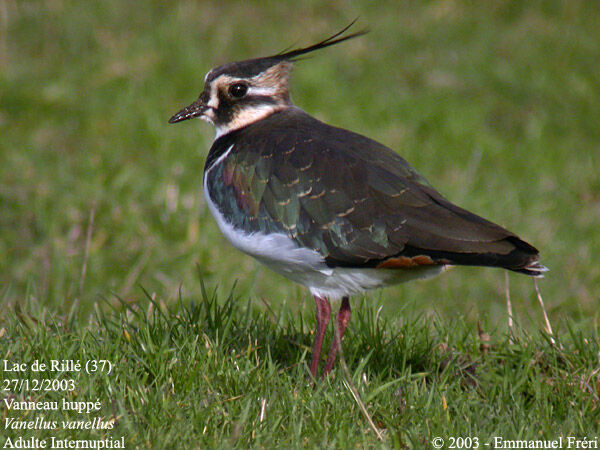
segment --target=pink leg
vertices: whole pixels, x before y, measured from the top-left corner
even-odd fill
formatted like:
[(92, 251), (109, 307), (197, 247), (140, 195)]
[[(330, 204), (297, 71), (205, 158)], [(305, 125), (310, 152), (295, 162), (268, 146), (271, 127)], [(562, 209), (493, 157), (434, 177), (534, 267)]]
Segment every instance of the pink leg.
[[(346, 328), (350, 320), (351, 314), (351, 309), (348, 297), (343, 297), (341, 304), (340, 309), (337, 316), (337, 325), (339, 332), (339, 336), (340, 344)], [(334, 333), (334, 338), (331, 345), (329, 352), (328, 358), (324, 372), (324, 375), (327, 375), (332, 369), (337, 355), (338, 347), (338, 342)]]
[(313, 348), (311, 364), (310, 368), (312, 376), (316, 380), (318, 366), (320, 361), (320, 357), (324, 335), (330, 319), (331, 312), (331, 308), (327, 298), (324, 297), (314, 296), (316, 308), (317, 332)]

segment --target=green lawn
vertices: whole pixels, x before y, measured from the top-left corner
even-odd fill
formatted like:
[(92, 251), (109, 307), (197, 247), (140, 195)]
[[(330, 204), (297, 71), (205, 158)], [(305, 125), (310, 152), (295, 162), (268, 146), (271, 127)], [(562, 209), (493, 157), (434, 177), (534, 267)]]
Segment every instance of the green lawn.
[[(357, 27), (370, 27), (371, 33), (297, 63), (291, 94), (296, 104), (321, 120), (365, 134), (397, 150), (451, 201), (505, 226), (536, 246), (550, 272), (539, 284), (558, 341), (554, 346), (543, 334), (543, 320), (531, 279), (513, 273), (508, 276), (516, 326), (511, 342), (507, 323), (505, 274), (497, 269), (455, 268), (434, 279), (403, 285), (352, 299), (354, 315), (343, 346), (353, 380), (388, 446), (426, 447), (433, 437), (467, 436), (517, 438), (600, 435), (599, 333), (600, 269), (600, 12), (596, 2), (364, 2), (232, 2), (50, 1), (0, 0), (0, 349), (1, 358), (29, 363), (36, 359), (110, 359), (116, 366), (111, 376), (79, 376), (77, 395), (81, 400), (102, 399), (102, 416), (118, 418), (111, 436), (124, 436), (128, 446), (257, 446), (377, 446), (377, 441), (338, 371), (335, 378), (311, 388), (307, 370), (315, 311), (308, 293), (236, 251), (221, 236), (202, 196), (202, 167), (215, 132), (199, 120), (168, 126), (168, 117), (198, 97), (205, 73), (217, 64), (269, 54), (322, 39), (359, 16)], [(477, 321), (491, 340), (481, 342)], [(210, 294), (203, 294), (198, 272)], [(20, 416), (11, 410), (1, 418)]]
[[(93, 313), (89, 326), (82, 327), (72, 314), (51, 315), (33, 301), (17, 309), (18, 316), (8, 319), (2, 342), (2, 353), (15, 361), (82, 360), (107, 359), (113, 364), (113, 373), (47, 375), (51, 378), (75, 380), (76, 390), (62, 393), (33, 394), (32, 399), (50, 401), (102, 401), (101, 413), (83, 414), (61, 411), (43, 412), (47, 421), (57, 421), (59, 429), (50, 431), (2, 430), (9, 437), (27, 436), (81, 439), (124, 436), (127, 447), (181, 448), (284, 447), (366, 448), (378, 443), (348, 388), (342, 370), (314, 387), (310, 384), (308, 367), (312, 337), (306, 329), (314, 324), (312, 312), (298, 314), (286, 306), (269, 313), (259, 309), (235, 293), (208, 291), (191, 303), (186, 298), (167, 309), (145, 298), (120, 315), (114, 311)], [(510, 339), (493, 329), (479, 336), (465, 321), (422, 317), (412, 305), (402, 310), (403, 321), (386, 318), (365, 300), (358, 303), (360, 310), (345, 337), (344, 350), (353, 382), (388, 447), (426, 448), (435, 437), (479, 437), (481, 449), (496, 436), (506, 439), (556, 439), (561, 436), (597, 437), (600, 422), (598, 365), (599, 339), (571, 329), (554, 346), (541, 333)], [(89, 420), (96, 416), (118, 421), (109, 433), (60, 430), (60, 420)], [(12, 410), (5, 415), (28, 420), (28, 416)], [(22, 379), (46, 377), (27, 370)], [(16, 378), (5, 372), (3, 379)], [(29, 399), (17, 394), (16, 399)]]

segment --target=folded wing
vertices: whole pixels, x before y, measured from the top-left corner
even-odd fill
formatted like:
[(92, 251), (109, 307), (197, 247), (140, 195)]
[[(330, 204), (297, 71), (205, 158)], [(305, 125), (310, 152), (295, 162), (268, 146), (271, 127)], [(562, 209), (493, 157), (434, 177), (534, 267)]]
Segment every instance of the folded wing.
[[(402, 158), (386, 147), (363, 136), (319, 122), (298, 109), (293, 108), (275, 114), (226, 138), (235, 146), (223, 163), (222, 176), (234, 199), (225, 213), (251, 231), (284, 232), (301, 245), (319, 252), (330, 267), (358, 267), (407, 268), (427, 264), (444, 264), (497, 266), (536, 276), (546, 270), (538, 262), (538, 251), (509, 231), (450, 203), (436, 191)], [(232, 145), (225, 141), (219, 145)]]

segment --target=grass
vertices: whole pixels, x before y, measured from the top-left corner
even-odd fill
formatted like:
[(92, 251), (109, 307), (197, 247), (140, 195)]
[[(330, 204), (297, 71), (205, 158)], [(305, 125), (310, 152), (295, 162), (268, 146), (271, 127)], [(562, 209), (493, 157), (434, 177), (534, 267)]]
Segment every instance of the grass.
[[(236, 295), (206, 289), (196, 300), (184, 299), (168, 308), (149, 298), (125, 308), (106, 311), (99, 307), (90, 317), (89, 326), (81, 326), (74, 312), (63, 316), (52, 314), (35, 302), (26, 303), (6, 322), (1, 351), (15, 361), (70, 359), (82, 361), (97, 358), (110, 360), (114, 366), (112, 374), (73, 374), (78, 388), (71, 394), (32, 395), (34, 399), (56, 400), (101, 399), (105, 420), (116, 418), (116, 427), (105, 436), (124, 437), (127, 447), (181, 448), (278, 447), (371, 447), (378, 441), (362, 417), (338, 367), (334, 376), (313, 387), (309, 381), (310, 329), (315, 326), (312, 313), (297, 314), (284, 306), (273, 314), (264, 314)], [(599, 339), (570, 329), (553, 346), (547, 335), (518, 333), (510, 343), (507, 335), (478, 333), (459, 319), (453, 323), (416, 314), (414, 305), (405, 308), (402, 320), (388, 320), (381, 315), (365, 300), (344, 342), (345, 357), (352, 371), (352, 380), (389, 447), (425, 448), (435, 436), (479, 437), (482, 446), (498, 435), (507, 439), (555, 439), (559, 436), (595, 437), (599, 431), (600, 409), (598, 367)], [(6, 436), (73, 437), (73, 431), (4, 431)], [(48, 420), (82, 419), (81, 415), (59, 411), (43, 415)], [(101, 432), (77, 432), (77, 439), (103, 436)], [(27, 371), (24, 378), (35, 378), (40, 375)], [(53, 375), (58, 378), (68, 378), (70, 374)]]
[[(0, 353), (9, 360), (110, 358), (117, 365), (114, 375), (78, 378), (78, 399), (102, 398), (104, 415), (118, 418), (117, 430), (130, 445), (244, 446), (377, 445), (346, 386), (341, 371), (314, 389), (308, 383), (305, 362), (312, 338), (313, 304), (304, 290), (261, 267), (229, 246), (219, 233), (201, 194), (202, 168), (214, 131), (198, 122), (167, 126), (169, 116), (197, 97), (205, 73), (219, 63), (278, 52), (289, 45), (311, 43), (343, 27), (355, 17), (373, 32), (297, 64), (291, 87), (295, 103), (320, 119), (373, 137), (401, 153), (449, 199), (511, 229), (540, 249), (543, 263), (552, 269), (539, 285), (558, 341), (554, 347), (541, 331), (544, 326), (532, 282), (524, 276), (509, 274), (510, 291), (517, 328), (512, 344), (507, 324), (504, 274), (498, 270), (459, 267), (431, 281), (411, 283), (353, 299), (353, 319), (343, 345), (352, 377), (376, 424), (384, 430), (387, 445), (421, 448), (435, 435), (521, 436), (598, 435), (598, 304), (600, 289), (600, 81), (600, 13), (592, 2), (378, 2), (310, 2), (298, 7), (295, 3), (58, 1), (30, 2), (0, 1), (0, 310)], [(194, 267), (208, 286), (222, 286), (216, 298), (203, 292)], [(490, 337), (488, 352), (482, 352), (477, 322)]]

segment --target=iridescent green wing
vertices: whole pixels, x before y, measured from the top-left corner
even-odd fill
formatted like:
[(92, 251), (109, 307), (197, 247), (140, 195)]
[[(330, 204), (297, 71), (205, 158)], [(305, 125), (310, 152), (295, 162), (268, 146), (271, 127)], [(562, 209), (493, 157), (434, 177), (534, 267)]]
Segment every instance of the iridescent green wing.
[(331, 266), (376, 266), (392, 257), (428, 255), (434, 263), (459, 263), (494, 265), (494, 261), (483, 259), (461, 262), (465, 256), (487, 254), (501, 256), (510, 254), (519, 240), (511, 232), (451, 204), (442, 197), (399, 156), (387, 148), (365, 137), (321, 123), (296, 110), (282, 114), (276, 114), (239, 132), (233, 137), (234, 147), (215, 174), (222, 179), (225, 210), (231, 221), (249, 232), (278, 232), (286, 234), (300, 245), (318, 251)]

